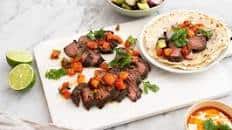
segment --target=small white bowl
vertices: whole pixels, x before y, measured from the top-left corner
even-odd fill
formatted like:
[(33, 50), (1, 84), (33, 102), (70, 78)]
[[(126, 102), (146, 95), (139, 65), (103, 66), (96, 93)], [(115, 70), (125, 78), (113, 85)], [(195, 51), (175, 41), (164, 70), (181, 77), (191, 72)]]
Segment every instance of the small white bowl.
[(212, 100), (206, 100), (202, 101), (194, 105), (188, 109), (186, 115), (185, 114), (184, 124), (185, 130), (187, 130), (188, 126), (188, 120), (193, 113), (201, 109), (206, 108), (211, 108), (209, 107), (215, 108), (223, 112), (231, 119), (232, 119), (232, 107), (229, 106), (221, 102)]
[[(155, 17), (147, 24), (144, 27), (141, 34), (140, 33), (139, 41), (139, 45), (138, 43), (139, 48), (141, 51), (143, 55), (149, 62), (157, 67), (170, 72), (182, 74), (187, 74), (191, 73), (202, 72), (207, 70), (213, 66), (218, 63), (224, 58), (225, 58), (227, 53), (228, 53), (229, 49), (228, 49), (229, 47), (218, 56), (213, 62), (206, 66), (198, 69), (190, 70), (184, 70), (176, 68), (173, 68), (165, 64), (161, 63), (151, 56), (148, 53), (145, 47), (144, 48), (143, 38), (143, 34), (147, 26), (151, 25), (153, 23), (161, 17), (162, 17), (169, 14), (170, 13), (177, 11), (186, 11), (195, 12), (197, 11), (187, 10), (173, 10), (175, 11), (170, 11), (172, 12), (162, 14)], [(229, 36), (230, 36), (231, 31), (227, 28)], [(222, 20), (221, 23), (223, 23)], [(230, 39), (230, 37), (227, 38)]]
[(112, 4), (112, 0), (106, 0), (108, 4), (109, 4), (111, 8), (117, 12), (121, 13), (120, 14), (132, 17), (143, 17), (154, 14), (157, 14), (158, 9), (162, 7), (165, 3), (168, 0), (162, 0), (164, 1), (160, 4), (154, 7), (144, 10), (130, 10), (122, 8), (118, 6), (113, 3)]

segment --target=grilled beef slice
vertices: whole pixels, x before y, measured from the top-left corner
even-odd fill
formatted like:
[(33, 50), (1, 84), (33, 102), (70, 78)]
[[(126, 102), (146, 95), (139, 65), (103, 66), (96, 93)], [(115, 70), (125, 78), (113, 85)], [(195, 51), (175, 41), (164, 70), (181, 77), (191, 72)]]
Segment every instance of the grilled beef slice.
[(189, 38), (188, 45), (192, 50), (194, 52), (199, 52), (204, 50), (205, 49), (206, 49), (207, 40), (206, 37), (202, 36), (194, 36), (196, 37)]
[(84, 107), (88, 110), (93, 106), (96, 104), (96, 100), (95, 99), (93, 90), (91, 90), (88, 86), (88, 84), (85, 84), (83, 88), (81, 88), (81, 97)]
[(111, 96), (110, 92), (108, 92), (106, 88), (104, 86), (100, 86), (100, 87), (94, 90), (94, 93), (96, 102), (96, 106), (99, 108), (105, 107), (104, 106), (109, 100)]
[(138, 59), (133, 61), (133, 62), (135, 65), (138, 72), (139, 72), (142, 79), (146, 78), (148, 74), (151, 69), (149, 63), (144, 60), (145, 59), (139, 58)]
[(80, 95), (81, 89), (79, 87), (75, 87), (71, 94), (71, 98), (73, 103), (77, 106), (79, 106), (80, 100)]
[(181, 53), (181, 49), (179, 48), (174, 47), (172, 48), (173, 50), (171, 54), (168, 58), (169, 61), (174, 62), (179, 62), (183, 60), (183, 57)]
[(83, 66), (87, 67), (91, 67), (95, 66), (93, 67), (98, 67), (103, 61), (104, 63), (104, 59), (103, 58), (98, 51), (94, 50), (92, 50), (86, 49), (82, 55), (81, 58), (81, 60), (83, 64)]
[(65, 47), (64, 50), (65, 54), (70, 57), (75, 57), (77, 54), (78, 49), (76, 40), (74, 40), (74, 41)]

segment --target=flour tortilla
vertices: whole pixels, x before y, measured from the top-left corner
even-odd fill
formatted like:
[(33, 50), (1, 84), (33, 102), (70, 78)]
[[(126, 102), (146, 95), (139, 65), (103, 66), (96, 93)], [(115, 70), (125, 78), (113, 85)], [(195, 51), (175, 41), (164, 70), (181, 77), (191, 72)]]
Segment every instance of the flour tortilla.
[[(193, 11), (174, 11), (172, 12), (162, 16), (155, 20), (149, 25), (145, 28), (142, 36), (143, 42), (145, 48), (148, 52), (150, 56), (154, 58), (161, 63), (162, 63), (173, 68), (175, 68), (183, 70), (195, 70), (206, 66), (210, 64), (211, 63), (223, 53), (225, 52), (228, 47), (230, 40), (229, 31), (228, 29), (222, 22), (211, 17), (201, 13)], [(155, 49), (158, 38), (162, 37), (163, 36), (163, 32), (168, 30), (174, 25), (182, 23), (186, 20), (188, 20), (194, 23), (201, 23), (207, 28), (211, 30), (212, 30), (213, 34), (212, 38), (207, 42), (207, 47), (204, 51), (197, 53), (193, 53), (193, 59), (191, 60), (184, 60), (181, 62), (171, 62), (166, 59), (157, 56), (155, 52)]]

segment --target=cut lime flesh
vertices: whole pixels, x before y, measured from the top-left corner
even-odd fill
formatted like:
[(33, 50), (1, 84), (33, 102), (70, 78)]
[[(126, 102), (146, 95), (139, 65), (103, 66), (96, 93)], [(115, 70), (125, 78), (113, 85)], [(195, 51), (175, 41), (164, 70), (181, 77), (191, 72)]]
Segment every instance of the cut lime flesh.
[(33, 69), (30, 65), (26, 64), (20, 64), (18, 65), (11, 70), (9, 74), (9, 86), (14, 90), (23, 90), (29, 88), (30, 88), (34, 85), (36, 77), (35, 78), (35, 73)]
[(27, 64), (31, 64), (33, 59), (32, 55), (27, 51), (19, 50), (11, 50), (13, 51), (8, 51), (6, 54), (6, 58), (9, 65), (13, 67), (19, 64), (25, 63)]

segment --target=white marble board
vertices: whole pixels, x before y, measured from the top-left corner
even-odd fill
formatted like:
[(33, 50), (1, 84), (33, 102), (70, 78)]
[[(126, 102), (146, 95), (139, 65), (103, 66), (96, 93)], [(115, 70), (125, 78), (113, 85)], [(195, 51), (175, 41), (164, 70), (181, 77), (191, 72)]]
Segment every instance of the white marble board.
[[(153, 66), (152, 70), (147, 79), (159, 85), (161, 90), (156, 94), (150, 93), (147, 95), (142, 95), (142, 98), (135, 103), (131, 102), (127, 98), (120, 103), (111, 103), (107, 105), (102, 109), (93, 108), (89, 111), (85, 110), (82, 106), (78, 108), (70, 101), (65, 100), (58, 94), (58, 87), (70, 77), (65, 77), (57, 81), (47, 80), (45, 76), (46, 71), (51, 68), (58, 68), (60, 61), (50, 61), (49, 56), (52, 49), (64, 49), (62, 48), (74, 39), (78, 39), (81, 34), (75, 34), (66, 37), (49, 40), (38, 44), (34, 49), (34, 53), (46, 99), (53, 123), (59, 126), (76, 129), (95, 129), (106, 128), (125, 123), (173, 110), (186, 106), (203, 99), (208, 99), (215, 98), (227, 95), (232, 91), (230, 74), (221, 63), (218, 64), (209, 70), (205, 72), (193, 74), (186, 74), (182, 75), (170, 73), (159, 69)], [(137, 21), (121, 24), (120, 27), (119, 35), (125, 38), (130, 35), (138, 36), (143, 26), (148, 20), (139, 20)], [(84, 69), (89, 78), (92, 74), (93, 69)], [(115, 26), (104, 28), (114, 30)], [(108, 59), (112, 58), (112, 55), (104, 57)], [(75, 81), (75, 76), (71, 79)]]

